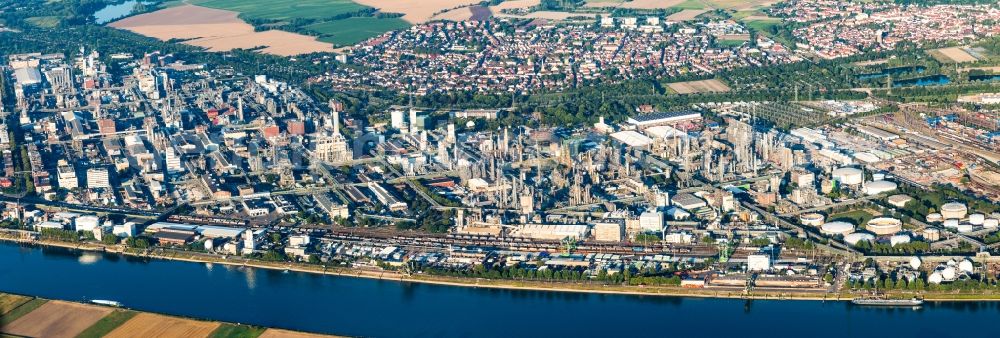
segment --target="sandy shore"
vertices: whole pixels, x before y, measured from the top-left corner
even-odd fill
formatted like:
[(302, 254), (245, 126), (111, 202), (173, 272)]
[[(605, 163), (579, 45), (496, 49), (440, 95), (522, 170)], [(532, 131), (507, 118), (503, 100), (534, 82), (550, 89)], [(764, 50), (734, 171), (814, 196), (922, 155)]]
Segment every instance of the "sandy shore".
[[(188, 256), (166, 255), (158, 253), (140, 253), (119, 250), (115, 247), (86, 243), (72, 243), (52, 241), (24, 241), (0, 236), (0, 240), (22, 244), (58, 247), (88, 251), (114, 253), (136, 257), (200, 263), (220, 264), (234, 266), (348, 277), (365, 278), (408, 283), (418, 283), (447, 286), (529, 291), (586, 293), (620, 295), (736, 299), (773, 300), (836, 301), (849, 301), (853, 295), (845, 293), (838, 294), (805, 290), (771, 290), (756, 292), (750, 297), (743, 297), (741, 292), (730, 289), (608, 285), (596, 284), (505, 280), (449, 277), (418, 274), (405, 274), (392, 271), (358, 268), (330, 267), (288, 262), (282, 263), (258, 261), (240, 257), (234, 258), (209, 254), (192, 253)], [(992, 295), (957, 294), (951, 293), (924, 293), (925, 301), (933, 302), (1000, 301), (1000, 294)], [(898, 294), (907, 297), (911, 294)]]

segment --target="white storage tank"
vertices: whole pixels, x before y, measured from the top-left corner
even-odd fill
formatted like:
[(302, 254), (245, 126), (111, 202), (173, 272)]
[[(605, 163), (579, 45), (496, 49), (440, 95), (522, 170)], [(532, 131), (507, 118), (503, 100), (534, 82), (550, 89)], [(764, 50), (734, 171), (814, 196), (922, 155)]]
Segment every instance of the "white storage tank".
[(846, 235), (852, 233), (854, 230), (854, 225), (846, 222), (838, 221), (828, 222), (822, 225), (821, 230), (822, 233), (830, 235)]
[(962, 223), (964, 224), (959, 224), (956, 230), (961, 233), (965, 233), (972, 232), (974, 228), (972, 224)]
[(941, 271), (941, 275), (945, 281), (952, 281), (956, 279), (957, 277), (957, 271), (955, 267), (950, 266), (945, 268)]
[(902, 230), (902, 224), (901, 220), (889, 217), (878, 217), (870, 220), (866, 225), (866, 229), (880, 236), (889, 235), (893, 234)]
[(918, 270), (922, 264), (921, 259), (920, 261), (919, 257), (912, 257), (909, 263), (911, 268), (914, 270)]
[(998, 228), (999, 225), (1000, 227), (1000, 220), (999, 220), (995, 218), (988, 218), (984, 220), (983, 227), (989, 229), (994, 229)]
[(825, 216), (821, 214), (817, 213), (808, 213), (800, 216), (800, 222), (802, 225), (811, 226), (817, 227), (822, 225), (825, 220)]
[(897, 246), (895, 245), (910, 243), (911, 239), (909, 235), (904, 234), (900, 234), (898, 235), (894, 235), (890, 237), (890, 242), (891, 246)]
[(985, 215), (980, 213), (974, 213), (970, 215), (969, 216), (969, 223), (973, 225), (981, 225), (984, 223), (985, 219)]
[(886, 192), (892, 191), (897, 189), (897, 184), (889, 181), (880, 180), (865, 184), (864, 190), (865, 194), (870, 196), (875, 195)]
[(862, 170), (856, 168), (848, 167), (845, 167), (836, 169), (832, 172), (832, 179), (845, 185), (857, 185), (862, 183), (864, 175)]
[(939, 213), (931, 213), (927, 215), (926, 220), (927, 222), (932, 223), (937, 223), (942, 221), (943, 219), (942, 215)]
[(958, 228), (959, 224), (959, 220), (957, 219), (948, 219), (944, 221), (944, 226), (947, 228)]
[(938, 271), (935, 271), (928, 276), (928, 282), (931, 284), (938, 284), (942, 283), (944, 278), (943, 277), (942, 273)]
[(867, 233), (852, 233), (844, 236), (844, 242), (851, 245), (856, 245), (860, 242), (865, 241), (871, 242), (875, 240), (875, 236), (871, 234)]
[(886, 180), (885, 179), (886, 176), (885, 173), (876, 173), (871, 176), (873, 176), (873, 180), (878, 181)]
[(964, 204), (956, 202), (951, 202), (945, 204), (941, 206), (940, 213), (944, 219), (961, 219), (965, 218), (968, 211), (967, 207)]
[(958, 269), (963, 272), (970, 273), (974, 272), (974, 266), (972, 262), (970, 260), (966, 259), (966, 260), (961, 261), (958, 266)]

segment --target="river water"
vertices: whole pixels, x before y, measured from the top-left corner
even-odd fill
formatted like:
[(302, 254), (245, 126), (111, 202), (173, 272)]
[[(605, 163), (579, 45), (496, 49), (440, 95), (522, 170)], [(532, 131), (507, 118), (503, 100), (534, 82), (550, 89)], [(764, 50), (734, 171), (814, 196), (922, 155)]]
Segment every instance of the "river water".
[(57, 248), (28, 247), (0, 241), (0, 291), (75, 301), (102, 299), (121, 301), (126, 307), (153, 312), (322, 333), (376, 337), (615, 337), (619, 336), (844, 337), (858, 336), (911, 337), (992, 336), (992, 325), (1000, 313), (1000, 303), (980, 302), (929, 304), (918, 310), (907, 308), (863, 308), (843, 302), (793, 301), (746, 301), (731, 299), (709, 299), (501, 290), (430, 285), (236, 267), (222, 265), (132, 258)]

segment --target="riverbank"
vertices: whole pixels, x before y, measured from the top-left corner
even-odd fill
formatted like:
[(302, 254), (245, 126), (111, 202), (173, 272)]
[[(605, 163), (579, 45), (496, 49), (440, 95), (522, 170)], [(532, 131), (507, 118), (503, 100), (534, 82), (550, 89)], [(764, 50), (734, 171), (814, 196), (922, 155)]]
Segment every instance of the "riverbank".
[(31, 337), (58, 336), (87, 338), (100, 337), (182, 336), (189, 337), (287, 337), (304, 338), (337, 337), (332, 336), (216, 321), (211, 321), (143, 311), (85, 303), (46, 299), (38, 297), (8, 293), (0, 293), (0, 335), (7, 335)]
[[(211, 254), (162, 250), (142, 251), (94, 243), (72, 243), (68, 242), (24, 240), (0, 236), (0, 240), (26, 245), (48, 246), (93, 252), (110, 253), (139, 258), (155, 259), (262, 269), (381, 280), (405, 283), (418, 283), (458, 287), (532, 291), (621, 295), (764, 300), (841, 301), (850, 301), (855, 295), (849, 292), (833, 293), (811, 289), (758, 289), (749, 296), (743, 295), (741, 288), (724, 288), (720, 287), (698, 288), (611, 285), (595, 283), (576, 283), (521, 280), (500, 280), (441, 276), (421, 274), (408, 274), (372, 268), (323, 266), (303, 263), (262, 261), (236, 256), (226, 256)], [(920, 292), (926, 301), (937, 302), (955, 302), (1000, 301), (1000, 294), (983, 294), (946, 292)], [(901, 292), (886, 290), (887, 296), (908, 298), (918, 294), (913, 292)]]

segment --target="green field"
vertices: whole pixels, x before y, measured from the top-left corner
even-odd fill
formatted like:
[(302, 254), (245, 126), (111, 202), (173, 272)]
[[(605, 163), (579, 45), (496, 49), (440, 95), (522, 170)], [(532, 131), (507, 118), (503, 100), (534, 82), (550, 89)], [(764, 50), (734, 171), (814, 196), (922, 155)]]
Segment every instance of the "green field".
[(729, 48), (734, 47), (738, 47), (742, 45), (747, 42), (746, 40), (724, 39), (720, 39), (715, 41), (715, 43), (717, 46)]
[(46, 28), (53, 28), (59, 25), (60, 22), (60, 18), (55, 16), (41, 16), (39, 17), (34, 17), (26, 18), (25, 21), (37, 27)]
[(255, 338), (261, 335), (266, 329), (252, 326), (223, 323), (208, 337), (213, 338)]
[(831, 215), (826, 219), (830, 222), (835, 221), (842, 221), (851, 223), (857, 226), (863, 226), (870, 220), (875, 217), (872, 214), (864, 210), (854, 210), (852, 211), (844, 212)]
[(671, 8), (684, 9), (700, 10), (705, 9), (710, 9), (706, 4), (701, 1), (697, 0), (688, 0), (684, 2), (671, 7)]
[(371, 37), (376, 36), (388, 31), (395, 30), (404, 29), (410, 26), (409, 23), (399, 18), (352, 17), (346, 19), (323, 22), (306, 26), (304, 28), (310, 31), (320, 34), (319, 41), (328, 42), (338, 45), (352, 45)]
[(20, 306), (31, 299), (30, 297), (17, 295), (7, 294), (0, 294), (0, 316), (2, 316), (6, 313)]
[(127, 310), (115, 310), (115, 311), (107, 315), (79, 334), (76, 338), (98, 338), (104, 336), (123, 324), (139, 313)]
[(369, 13), (361, 12), (372, 8), (355, 3), (350, 0), (191, 0), (192, 4), (213, 8), (241, 12), (241, 18), (250, 19), (274, 20), (290, 24), (297, 29), (303, 29), (318, 34), (319, 40), (341, 46), (351, 45), (386, 32), (409, 27), (409, 23), (399, 18), (384, 18), (374, 17)]
[(47, 300), (35, 298), (31, 300), (21, 304), (21, 305), (0, 316), (0, 327), (8, 325), (16, 320), (21, 317), (35, 310), (47, 302)]
[(369, 8), (348, 0), (193, 0), (189, 3), (201, 6), (234, 11), (242, 13), (245, 17), (278, 20), (307, 19), (324, 19)]

